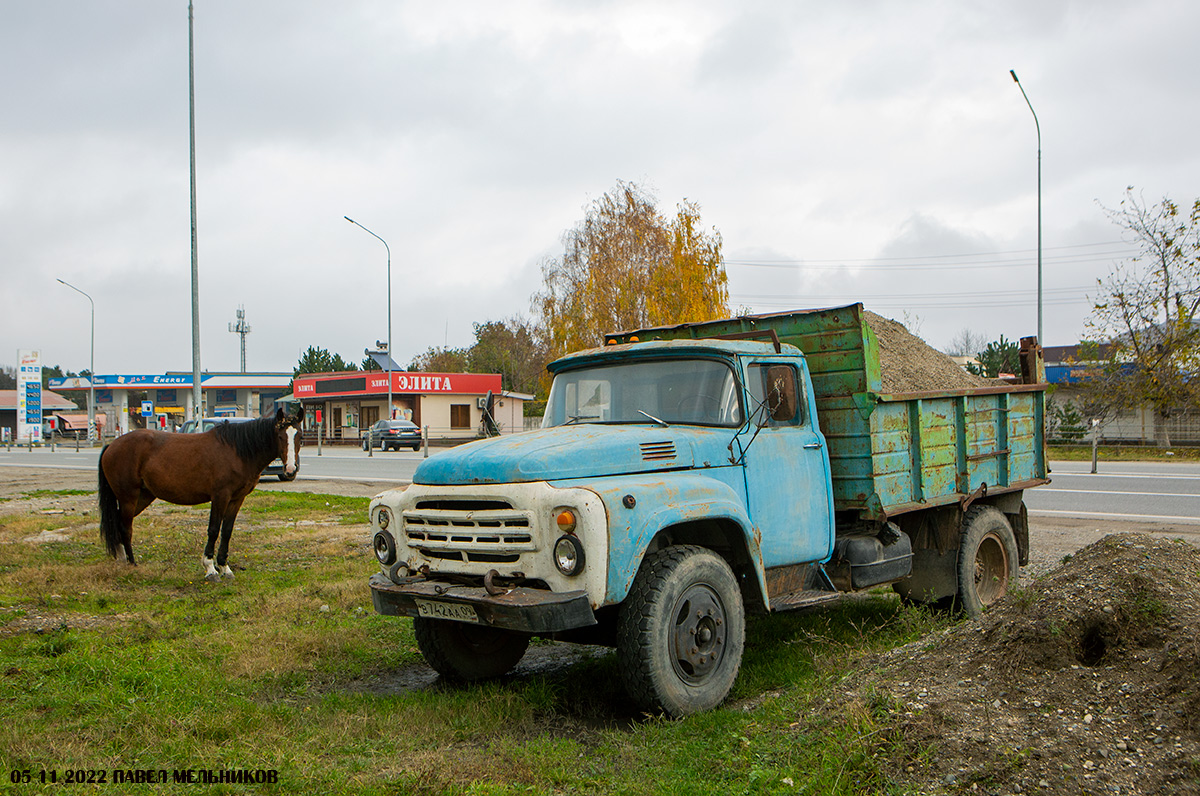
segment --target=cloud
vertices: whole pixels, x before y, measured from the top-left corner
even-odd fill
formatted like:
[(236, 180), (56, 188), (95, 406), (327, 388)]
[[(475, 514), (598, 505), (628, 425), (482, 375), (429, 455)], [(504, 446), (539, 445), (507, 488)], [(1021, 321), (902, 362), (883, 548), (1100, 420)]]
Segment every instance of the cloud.
[[(1195, 94), (1200, 57), (1188, 38), (1200, 22), (1200, 6), (1183, 2), (1018, 2), (997, 6), (946, 2), (838, 4), (609, 1), (583, 5), (545, 0), (445, 3), (209, 1), (196, 6), (196, 143), (202, 359), (206, 369), (235, 368), (238, 338), (225, 330), (239, 304), (247, 309), (249, 366), (286, 371), (309, 344), (351, 356), (386, 333), (386, 253), (376, 240), (342, 220), (348, 214), (385, 238), (392, 250), (394, 331), (404, 358), (433, 345), (470, 343), (472, 323), (524, 312), (539, 283), (538, 264), (593, 199), (624, 178), (652, 186), (664, 208), (692, 199), (724, 237), (734, 301), (774, 310), (861, 299), (925, 316), (924, 332), (936, 341), (972, 324), (1012, 338), (1028, 332), (1037, 228), (1036, 142), (1033, 118), (1007, 71), (1016, 68), (1042, 122), (1045, 286), (1057, 302), (1046, 317), (1048, 343), (1070, 342), (1083, 328), (1087, 304), (1070, 298), (1105, 272), (1120, 250), (1097, 245), (1116, 238), (1095, 200), (1114, 205), (1127, 184), (1187, 202), (1200, 182), (1200, 158), (1184, 133), (1199, 122)], [(65, 278), (97, 299), (97, 368), (127, 373), (190, 369), (191, 341), (186, 7), (149, 0), (114, 5), (11, 3), (0, 6), (0, 69), (7, 75), (0, 158), (0, 365), (28, 346), (69, 370), (86, 366), (87, 302), (53, 280)]]

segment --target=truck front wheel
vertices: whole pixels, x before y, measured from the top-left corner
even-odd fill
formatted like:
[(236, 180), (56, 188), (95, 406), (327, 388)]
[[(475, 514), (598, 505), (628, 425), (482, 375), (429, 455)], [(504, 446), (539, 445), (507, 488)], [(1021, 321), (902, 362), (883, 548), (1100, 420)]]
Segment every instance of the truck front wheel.
[(646, 556), (619, 614), (617, 634), (618, 663), (622, 678), (630, 695), (645, 709), (661, 710), (673, 718), (707, 710), (719, 705), (729, 693), (739, 670), (744, 644), (745, 622), (742, 596), (735, 577), (726, 561), (706, 548), (677, 544)]
[(511, 670), (522, 658), (529, 644), (529, 634), (454, 621), (416, 617), (413, 621), (418, 646), (427, 663), (441, 675), (451, 680), (468, 681), (484, 680), (501, 676)]
[(993, 506), (979, 505), (969, 509), (964, 519), (958, 559), (958, 582), (957, 603), (970, 616), (976, 618), (989, 606), (1005, 595), (1019, 581), (1019, 551), (1013, 530), (1005, 515)]

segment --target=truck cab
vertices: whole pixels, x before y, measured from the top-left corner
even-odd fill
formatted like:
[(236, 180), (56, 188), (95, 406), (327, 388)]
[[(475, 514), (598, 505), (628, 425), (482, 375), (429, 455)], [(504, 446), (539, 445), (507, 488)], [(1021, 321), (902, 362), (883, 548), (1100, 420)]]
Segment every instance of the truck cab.
[[(636, 582), (661, 559), (671, 569), (699, 564), (709, 575), (685, 588), (686, 602), (703, 606), (703, 617), (671, 633), (710, 640), (675, 664), (684, 671), (685, 694), (707, 681), (710, 671), (722, 675), (707, 704), (697, 705), (694, 694), (682, 698), (689, 709), (710, 707), (725, 696), (738, 666), (720, 665), (741, 654), (745, 610), (768, 611), (767, 573), (781, 567), (810, 566), (805, 588), (833, 551), (834, 519), (827, 450), (818, 423), (805, 359), (798, 349), (755, 342), (666, 342), (616, 345), (575, 354), (551, 364), (555, 377), (539, 432), (481, 441), (434, 456), (420, 466), (409, 489), (384, 493), (372, 501), (370, 512), (382, 570), (371, 582), (377, 611), (415, 617), (423, 652), (442, 674), (469, 678), (500, 673), (515, 664), (532, 634), (619, 644), (622, 634), (640, 636), (635, 620), (621, 621), (622, 606), (657, 602), (657, 588)], [(632, 637), (626, 643), (638, 648), (649, 641)]]

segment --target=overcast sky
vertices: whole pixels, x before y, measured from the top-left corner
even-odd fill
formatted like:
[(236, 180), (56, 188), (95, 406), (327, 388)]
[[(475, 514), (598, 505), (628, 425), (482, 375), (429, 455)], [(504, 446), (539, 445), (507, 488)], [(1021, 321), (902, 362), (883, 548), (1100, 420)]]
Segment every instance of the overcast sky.
[[(1200, 196), (1199, 3), (1176, 0), (960, 2), (459, 2), (198, 0), (195, 4), (196, 146), (202, 368), (216, 372), (239, 369), (239, 339), (227, 327), (245, 306), (248, 370), (289, 371), (310, 344), (356, 360), (387, 333), (387, 252), (379, 241), (343, 220), (348, 215), (385, 239), (391, 248), (393, 346), (401, 364), (431, 346), (471, 344), (472, 323), (529, 313), (543, 258), (561, 252), (561, 234), (583, 217), (585, 206), (624, 179), (649, 187), (667, 215), (685, 198), (700, 203), (704, 222), (722, 233), (733, 306), (764, 312), (862, 302), (909, 325), (940, 348), (961, 329), (1013, 339), (1036, 332), (1037, 140), (1033, 116), (1008, 70), (1015, 69), (1041, 122), (1046, 345), (1078, 341), (1097, 282), (1130, 247), (1103, 213), (1132, 185), (1150, 201)], [(0, 365), (15, 365), (18, 349), (41, 349), (44, 364), (77, 371), (89, 366), (89, 305), (60, 278), (94, 298), (98, 373), (191, 371), (187, 1), (0, 2)]]

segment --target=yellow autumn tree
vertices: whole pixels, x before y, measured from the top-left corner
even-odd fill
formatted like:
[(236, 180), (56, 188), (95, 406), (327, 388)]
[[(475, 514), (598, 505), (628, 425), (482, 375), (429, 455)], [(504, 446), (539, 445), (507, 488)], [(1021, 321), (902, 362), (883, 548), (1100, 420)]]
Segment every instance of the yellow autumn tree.
[(719, 231), (703, 229), (698, 203), (685, 201), (678, 206), (676, 216), (668, 221), (658, 210), (654, 196), (636, 184), (621, 181), (615, 188), (587, 206), (584, 219), (563, 235), (564, 253), (542, 262), (543, 287), (533, 298), (534, 311), (540, 318), (539, 328), (552, 358), (576, 350), (599, 345), (605, 333), (642, 327), (708, 320), (729, 316), (728, 291)]
[(668, 229), (670, 237), (670, 261), (650, 271), (647, 295), (647, 325), (654, 326), (716, 319), (729, 316), (727, 278), (724, 267), (721, 235), (715, 227), (708, 233), (701, 228), (699, 204), (685, 200), (677, 208), (677, 212)]

